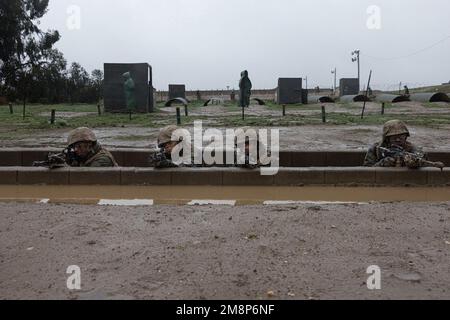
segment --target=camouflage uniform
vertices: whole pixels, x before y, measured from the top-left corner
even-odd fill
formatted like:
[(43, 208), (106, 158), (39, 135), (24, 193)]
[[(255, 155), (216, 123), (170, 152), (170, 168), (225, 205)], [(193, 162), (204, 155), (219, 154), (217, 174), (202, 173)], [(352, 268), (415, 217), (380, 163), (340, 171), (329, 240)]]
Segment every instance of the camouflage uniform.
[[(383, 151), (379, 148), (391, 149), (388, 138), (392, 136), (406, 134), (409, 138), (410, 134), (409, 131), (404, 123), (398, 120), (393, 120), (388, 122), (384, 125), (383, 132), (383, 139), (380, 143), (376, 143), (368, 149), (364, 162), (364, 166), (373, 167), (401, 167), (406, 166), (410, 168), (417, 168), (421, 166), (420, 162), (417, 158), (406, 155), (404, 159), (393, 161), (392, 158), (383, 156)], [(406, 144), (403, 150), (408, 153), (415, 154), (422, 154), (424, 159), (425, 156), (419, 148), (408, 142)]]
[(93, 131), (88, 128), (79, 128), (74, 130), (69, 134), (68, 141), (69, 148), (75, 144), (79, 142), (93, 142), (93, 147), (85, 159), (79, 159), (75, 158), (68, 164), (72, 167), (117, 167), (118, 165), (111, 153), (102, 147), (97, 141), (97, 139)]

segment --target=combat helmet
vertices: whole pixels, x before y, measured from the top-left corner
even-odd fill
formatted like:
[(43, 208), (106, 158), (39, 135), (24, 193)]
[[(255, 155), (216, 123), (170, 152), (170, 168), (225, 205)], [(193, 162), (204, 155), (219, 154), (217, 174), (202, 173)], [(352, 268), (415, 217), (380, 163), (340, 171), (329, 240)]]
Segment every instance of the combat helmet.
[(406, 134), (409, 138), (410, 134), (410, 133), (405, 123), (399, 120), (393, 120), (386, 122), (383, 128), (383, 141), (387, 138), (392, 136)]
[(97, 142), (97, 139), (95, 133), (90, 129), (85, 127), (81, 127), (74, 130), (69, 133), (68, 140), (67, 144), (70, 146), (78, 142)]
[[(179, 129), (178, 127), (174, 125), (170, 125), (161, 129), (158, 137), (157, 144), (158, 142), (158, 147), (161, 148), (166, 144), (172, 141), (172, 136), (175, 131)], [(182, 140), (177, 140), (180, 141)]]

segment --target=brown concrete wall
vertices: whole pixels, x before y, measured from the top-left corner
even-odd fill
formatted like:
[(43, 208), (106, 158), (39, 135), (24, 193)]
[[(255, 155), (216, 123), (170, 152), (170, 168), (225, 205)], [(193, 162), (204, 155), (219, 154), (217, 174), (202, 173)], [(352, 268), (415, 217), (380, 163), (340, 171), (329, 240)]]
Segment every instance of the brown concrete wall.
[[(366, 152), (358, 151), (280, 151), (280, 167), (353, 167), (362, 166)], [(14, 148), (10, 149), (0, 149), (0, 167), (17, 166), (31, 166), (34, 161), (44, 161), (48, 152), (59, 152), (62, 150), (56, 149), (41, 149)], [(142, 167), (144, 168), (149, 166), (149, 158), (152, 151), (144, 149), (110, 149), (119, 165), (125, 167)], [(442, 161), (446, 166), (450, 167), (450, 152), (431, 152), (427, 154), (431, 161)]]
[(140, 168), (120, 168), (100, 169), (68, 168), (52, 170), (44, 168), (16, 167), (0, 167), (0, 185), (172, 185), (223, 186), (292, 186), (315, 185), (330, 185), (401, 186), (409, 185), (414, 186), (426, 186), (431, 185), (450, 186), (450, 167), (443, 170), (432, 168), (414, 170), (390, 168), (368, 168), (358, 167), (352, 168), (332, 167), (326, 168), (322, 167), (308, 168), (281, 168), (278, 174), (274, 176), (262, 176), (259, 170), (253, 170), (233, 168), (181, 168), (160, 170), (151, 168), (146, 169)]

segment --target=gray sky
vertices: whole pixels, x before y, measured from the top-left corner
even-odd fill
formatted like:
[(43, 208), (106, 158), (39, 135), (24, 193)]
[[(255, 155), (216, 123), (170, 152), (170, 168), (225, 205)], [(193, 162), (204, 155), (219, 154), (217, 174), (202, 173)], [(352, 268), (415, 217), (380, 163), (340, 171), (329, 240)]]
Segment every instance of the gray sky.
[[(41, 20), (41, 28), (58, 29), (63, 37), (57, 45), (69, 62), (78, 61), (89, 71), (96, 68), (103, 69), (103, 62), (148, 62), (153, 66), (154, 86), (159, 90), (167, 90), (168, 83), (185, 83), (188, 89), (223, 89), (228, 86), (237, 88), (241, 70), (248, 69), (255, 88), (275, 88), (279, 77), (308, 77), (308, 86), (331, 87), (333, 82), (332, 68), (337, 67), (338, 77), (357, 77), (357, 65), (351, 61), (351, 51), (361, 49), (361, 72), (362, 83), (366, 83), (370, 69), (374, 71), (372, 88), (395, 89), (400, 81), (408, 83), (411, 87), (430, 84), (439, 84), (450, 81), (450, 1), (444, 0), (220, 0), (50, 0), (49, 13)], [(76, 28), (77, 14), (68, 10), (73, 4), (80, 9), (80, 26)], [(380, 9), (379, 20), (376, 12), (367, 9), (374, 5)], [(417, 54), (406, 57), (434, 44), (434, 46)]]

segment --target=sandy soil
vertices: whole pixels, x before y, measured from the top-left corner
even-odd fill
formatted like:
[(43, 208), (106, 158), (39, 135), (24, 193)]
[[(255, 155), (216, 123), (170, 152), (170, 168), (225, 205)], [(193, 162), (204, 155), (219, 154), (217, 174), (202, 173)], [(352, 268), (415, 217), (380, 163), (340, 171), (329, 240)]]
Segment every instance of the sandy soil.
[[(450, 299), (450, 215), (450, 203), (377, 203), (364, 205), (350, 204), (231, 207), (214, 206), (194, 207), (156, 206), (147, 208), (17, 204), (1, 204), (0, 215), (0, 298), (5, 299), (265, 299), (334, 299), (338, 298), (369, 299)], [(66, 287), (67, 275), (66, 270), (69, 265), (78, 265), (81, 269), (82, 291), (69, 291)], [(367, 277), (366, 270), (369, 265), (378, 265), (382, 270), (381, 290), (369, 291), (366, 285)], [(273, 290), (273, 298), (266, 294)]]

